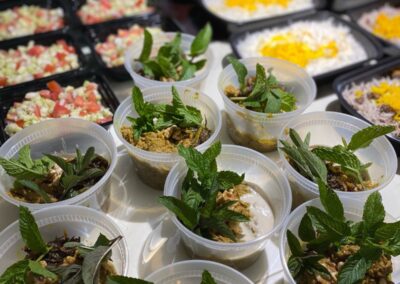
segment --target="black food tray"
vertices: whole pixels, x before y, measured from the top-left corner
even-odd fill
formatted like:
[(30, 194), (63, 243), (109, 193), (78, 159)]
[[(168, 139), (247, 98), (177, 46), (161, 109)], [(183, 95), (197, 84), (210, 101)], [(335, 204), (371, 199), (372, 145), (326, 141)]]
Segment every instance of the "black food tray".
[(52, 31), (21, 36), (13, 38), (1, 40), (0, 43), (12, 41), (16, 39), (28, 38), (35, 39), (39, 35), (45, 35), (47, 36), (56, 34), (61, 31), (66, 32), (74, 19), (71, 16), (71, 11), (64, 1), (60, 0), (54, 0), (50, 1), (42, 0), (15, 0), (11, 1), (0, 1), (0, 12), (14, 7), (18, 7), (24, 5), (32, 5), (39, 6), (45, 8), (62, 8), (64, 13), (64, 27), (60, 29)]
[(350, 28), (352, 34), (365, 50), (367, 54), (367, 59), (363, 61), (349, 65), (339, 69), (330, 71), (313, 77), (320, 84), (328, 81), (342, 73), (361, 66), (368, 66), (371, 60), (375, 60), (381, 58), (383, 55), (382, 46), (375, 38), (371, 36), (356, 25), (350, 22), (344, 20), (336, 14), (326, 11), (322, 11), (320, 12), (311, 12), (306, 15), (300, 15), (287, 19), (274, 21), (273, 23), (269, 21), (256, 23), (242, 28), (233, 34), (230, 39), (230, 43), (235, 56), (241, 59), (241, 57), (236, 47), (238, 42), (246, 36), (247, 34), (257, 32), (261, 30), (287, 26), (297, 21), (310, 20), (325, 20), (330, 18), (334, 19), (334, 23), (344, 25)]
[[(119, 101), (112, 90), (108, 82), (103, 76), (98, 73), (88, 71), (84, 71), (77, 74), (65, 74), (55, 79), (51, 78), (47, 78), (38, 83), (34, 82), (23, 86), (18, 86), (13, 89), (12, 95), (8, 94), (8, 96), (3, 96), (3, 100), (0, 101), (0, 124), (1, 128), (0, 137), (4, 143), (9, 137), (5, 132), (6, 121), (5, 121), (7, 113), (11, 106), (13, 106), (14, 102), (22, 102), (28, 92), (38, 91), (44, 89), (48, 89), (46, 85), (48, 82), (54, 80), (63, 87), (70, 85), (76, 87), (82, 86), (85, 80), (98, 83), (98, 90), (102, 98), (102, 104), (110, 109), (110, 111), (114, 114), (119, 105)], [(113, 123), (112, 121), (101, 125), (105, 127)], [(0, 90), (4, 94), (4, 91)]]
[(115, 80), (120, 81), (129, 80), (130, 76), (123, 65), (114, 67), (108, 67), (101, 57), (101, 55), (96, 52), (95, 47), (97, 43), (104, 42), (109, 35), (116, 33), (120, 29), (126, 29), (136, 24), (146, 27), (154, 26), (158, 26), (162, 29), (162, 26), (160, 18), (155, 16), (150, 18), (144, 19), (128, 19), (117, 21), (100, 24), (89, 27), (87, 32), (89, 36), (90, 40), (90, 46), (96, 60), (97, 64), (105, 74)]
[[(371, 67), (368, 69), (359, 69), (345, 74), (339, 77), (334, 81), (333, 86), (334, 90), (337, 95), (343, 112), (347, 113), (359, 118), (372, 124), (369, 120), (356, 111), (344, 98), (342, 94), (345, 89), (353, 84), (353, 83), (358, 84), (364, 82), (368, 82), (375, 78), (381, 78), (379, 77), (390, 75), (390, 71), (400, 67), (400, 57), (390, 57), (380, 61), (376, 66)], [(397, 156), (400, 156), (400, 138), (397, 138), (392, 135), (386, 135), (391, 142), (395, 149)]]
[(64, 39), (67, 43), (73, 46), (78, 57), (79, 67), (76, 69), (42, 78), (20, 83), (13, 85), (0, 88), (0, 101), (5, 93), (10, 92), (12, 93), (12, 89), (17, 86), (29, 84), (31, 82), (35, 82), (39, 83), (45, 80), (50, 79), (57, 80), (57, 78), (63, 74), (75, 74), (80, 71), (84, 69), (89, 60), (88, 56), (83, 54), (81, 44), (77, 40), (71, 33), (63, 31), (59, 31), (50, 35), (46, 34), (39, 34), (34, 37), (22, 38), (15, 39), (0, 43), (0, 50), (5, 50), (14, 49), (19, 46), (26, 45), (30, 42), (28, 41), (33, 41), (37, 44), (48, 46), (54, 43), (58, 40)]
[(382, 0), (349, 0), (334, 0), (330, 1), (329, 7), (332, 11), (336, 12), (340, 12), (340, 13), (350, 9), (356, 8), (361, 6), (375, 2), (379, 2)]

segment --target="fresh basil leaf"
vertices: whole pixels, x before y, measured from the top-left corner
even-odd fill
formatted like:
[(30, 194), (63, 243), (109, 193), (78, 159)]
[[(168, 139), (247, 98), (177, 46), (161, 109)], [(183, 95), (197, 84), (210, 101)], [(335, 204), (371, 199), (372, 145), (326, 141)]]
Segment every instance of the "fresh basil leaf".
[(368, 231), (375, 231), (377, 227), (378, 227), (383, 223), (385, 216), (385, 212), (381, 196), (379, 192), (375, 192), (371, 194), (370, 194), (364, 206), (363, 215), (363, 220), (365, 225), (365, 229)]
[(394, 131), (396, 127), (392, 126), (386, 126), (375, 125), (368, 127), (361, 130), (356, 133), (352, 136), (351, 140), (347, 146), (347, 150), (348, 149), (352, 151), (355, 151), (359, 149), (368, 147), (372, 142), (375, 138), (388, 134)]
[(27, 273), (28, 267), (28, 260), (22, 260), (15, 263), (6, 269), (4, 273), (1, 275), (0, 280), (0, 284), (25, 284), (25, 278)]
[(106, 284), (152, 284), (154, 283), (150, 282), (143, 280), (135, 278), (125, 277), (126, 276), (111, 275), (113, 276), (108, 276)]
[(22, 238), (27, 247), (35, 253), (40, 254), (48, 253), (48, 249), (40, 233), (39, 229), (35, 220), (29, 209), (23, 206), (19, 206), (19, 227)]
[(30, 271), (37, 275), (44, 276), (42, 277), (48, 278), (53, 280), (57, 280), (58, 278), (58, 276), (52, 272), (43, 267), (39, 262), (35, 261), (29, 260), (28, 266), (29, 266)]
[(182, 221), (185, 226), (191, 230), (193, 230), (197, 224), (199, 219), (199, 216), (197, 212), (192, 208), (183, 202), (183, 201), (173, 197), (169, 196), (163, 196), (159, 198), (159, 202), (172, 212)]
[(212, 276), (209, 272), (210, 271), (204, 270), (202, 274), (202, 277), (201, 284), (217, 284), (213, 277)]
[(237, 174), (237, 173), (230, 171), (220, 171), (219, 173), (218, 171), (218, 176), (217, 178), (220, 189), (221, 190), (226, 190), (232, 188), (237, 185), (241, 184), (243, 181), (245, 176), (244, 174), (240, 175)]
[(302, 219), (299, 226), (298, 232), (299, 236), (302, 241), (310, 241), (316, 238), (316, 233), (313, 227), (312, 221), (311, 220), (307, 214), (305, 214)]
[(325, 182), (319, 179), (317, 182), (318, 184), (321, 202), (324, 207), (325, 211), (332, 217), (338, 220), (343, 221), (345, 220), (344, 213), (344, 209), (342, 204), (339, 198), (335, 192), (327, 186)]
[(237, 75), (238, 81), (239, 82), (241, 91), (243, 92), (246, 86), (246, 79), (248, 72), (246, 67), (245, 66), (245, 65), (235, 58), (231, 56), (229, 56), (228, 59), (229, 63), (233, 65), (232, 66), (234, 69)]
[(294, 257), (298, 257), (303, 256), (304, 253), (300, 243), (296, 236), (289, 230), (287, 230), (287, 239), (289, 247), (291, 252)]
[(205, 53), (212, 38), (213, 31), (211, 26), (208, 22), (203, 29), (201, 29), (193, 41), (191, 45), (191, 49), (190, 53), (192, 57), (195, 57)]
[(144, 36), (143, 47), (141, 53), (139, 57), (139, 61), (142, 62), (146, 62), (149, 58), (151, 54), (153, 42), (153, 39), (151, 34), (146, 28), (144, 31)]

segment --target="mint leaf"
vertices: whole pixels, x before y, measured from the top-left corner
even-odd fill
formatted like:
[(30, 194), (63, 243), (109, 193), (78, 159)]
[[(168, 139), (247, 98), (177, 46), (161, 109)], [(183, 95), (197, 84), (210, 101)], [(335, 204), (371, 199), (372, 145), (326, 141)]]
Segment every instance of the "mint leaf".
[(323, 211), (315, 207), (307, 207), (307, 212), (310, 217), (313, 221), (316, 220), (312, 223), (317, 223), (318, 227), (321, 228), (329, 234), (332, 238), (333, 239), (339, 239), (349, 235), (350, 233), (350, 228), (348, 224), (341, 221), (339, 221), (333, 218), (329, 215)]
[(144, 62), (146, 62), (149, 58), (152, 50), (153, 40), (151, 33), (146, 29), (144, 31), (144, 36), (143, 47), (141, 53), (139, 57), (139, 61), (143, 63)]
[(258, 101), (258, 96), (264, 93), (266, 87), (267, 81), (265, 69), (261, 64), (257, 64), (256, 67), (256, 80), (252, 91), (249, 96), (245, 99), (245, 102), (254, 101)]
[(28, 267), (28, 260), (22, 260), (20, 261), (15, 263), (6, 269), (6, 271), (1, 275), (0, 280), (0, 284), (25, 284), (25, 278), (27, 273)]
[(53, 280), (57, 280), (58, 278), (58, 276), (52, 272), (43, 267), (39, 262), (35, 261), (29, 260), (29, 264), (28, 264), (30, 271), (37, 275), (44, 276), (42, 277), (48, 278)]
[(230, 171), (220, 171), (218, 174), (217, 178), (220, 189), (220, 190), (224, 190), (232, 188), (237, 185), (241, 184), (244, 180), (245, 174), (239, 175), (237, 173)]
[(23, 206), (19, 206), (19, 225), (21, 236), (24, 242), (28, 248), (37, 254), (43, 254), (48, 252), (48, 249), (41, 235), (38, 227), (34, 218), (29, 209)]
[(0, 157), (0, 164), (7, 173), (9, 175), (15, 178), (20, 179), (24, 179), (31, 180), (37, 178), (44, 178), (46, 177), (48, 173), (38, 169), (34, 168), (29, 168), (24, 164), (23, 164), (19, 161), (14, 159), (10, 159), (8, 160), (4, 158)]
[(172, 105), (174, 109), (176, 114), (182, 116), (182, 121), (179, 125), (183, 127), (200, 126), (202, 123), (203, 119), (200, 111), (194, 107), (186, 106), (182, 101), (177, 90), (173, 85), (172, 87), (172, 97), (173, 95)]
[(299, 236), (302, 241), (310, 241), (315, 239), (316, 237), (316, 233), (313, 227), (312, 221), (311, 221), (310, 217), (306, 214), (305, 214), (302, 219), (299, 226), (298, 232)]
[(204, 270), (202, 274), (202, 279), (201, 284), (217, 284), (216, 282), (210, 273), (206, 270)]
[(190, 53), (192, 57), (195, 57), (205, 53), (212, 38), (213, 31), (211, 25), (207, 23), (204, 28), (200, 30), (200, 31), (192, 42), (191, 47)]
[(338, 284), (348, 284), (357, 283), (364, 278), (365, 275), (371, 264), (368, 263), (366, 259), (364, 259), (361, 255), (357, 254), (349, 257), (341, 269), (338, 276)]
[(196, 65), (192, 64), (188, 63), (190, 62), (185, 61), (182, 66), (183, 66), (183, 71), (180, 80), (187, 80), (193, 78), (197, 70), (197, 69)]
[(390, 223), (384, 223), (379, 226), (375, 232), (374, 236), (375, 236), (376, 239), (381, 240), (387, 240), (394, 237), (400, 230), (400, 221), (396, 221), (398, 222)]
[(126, 276), (111, 275), (113, 276), (108, 276), (106, 284), (152, 284), (154, 283), (150, 282), (143, 280), (135, 278), (125, 277)]
[[(48, 265), (46, 268), (50, 271), (54, 273), (59, 276), (59, 281), (61, 281), (61, 283), (69, 284), (73, 284), (82, 283), (82, 275), (81, 273), (82, 269), (82, 265), (72, 264), (71, 265), (65, 266), (56, 266)], [(83, 256), (84, 258), (84, 255), (80, 255)]]
[(343, 206), (339, 198), (335, 192), (326, 185), (324, 181), (320, 180), (317, 181), (319, 187), (320, 199), (323, 206), (327, 213), (332, 217), (338, 220), (343, 221), (345, 220)]
[(30, 145), (28, 144), (26, 145), (25, 145), (19, 150), (18, 155), (18, 161), (22, 164), (26, 166), (28, 168), (32, 168), (34, 167), (34, 163), (31, 157)]
[(290, 256), (288, 261), (287, 264), (290, 272), (293, 278), (296, 279), (298, 275), (299, 275), (302, 270), (303, 266), (303, 264), (301, 260), (301, 258), (297, 257)]
[[(93, 251), (88, 252), (85, 256), (83, 260), (82, 267), (82, 279), (84, 284), (93, 284), (96, 278), (97, 272), (99, 265), (107, 256), (109, 254), (111, 245), (109, 246), (100, 246), (96, 247)], [(112, 241), (116, 241), (120, 239), (119, 237), (118, 239)]]
[(248, 73), (247, 69), (245, 66), (245, 65), (235, 58), (231, 56), (229, 56), (228, 59), (229, 63), (233, 65), (232, 66), (234, 69), (237, 75), (238, 81), (239, 82), (241, 91), (243, 92), (246, 86), (246, 77)]
[(394, 131), (396, 127), (392, 126), (386, 126), (374, 125), (363, 129), (359, 131), (353, 135), (350, 142), (347, 146), (347, 149), (352, 150), (350, 151), (355, 151), (359, 149), (368, 147), (372, 142), (375, 138), (388, 134)]
[(159, 198), (159, 202), (176, 215), (183, 223), (183, 224), (191, 230), (193, 230), (197, 224), (199, 219), (199, 216), (197, 212), (182, 201), (178, 199), (171, 196), (163, 196)]
[(92, 246), (95, 248), (101, 246), (109, 246), (111, 241), (112, 240), (109, 240), (106, 236), (101, 233), (100, 233), (94, 245)]
[(374, 231), (379, 226), (383, 223), (385, 216), (385, 211), (382, 203), (382, 199), (380, 194), (378, 193), (380, 192), (375, 192), (370, 195), (369, 196), (364, 206), (363, 216), (363, 220), (365, 225), (365, 229), (368, 231)]
[(179, 79), (177, 71), (175, 67), (170, 60), (164, 57), (160, 56), (159, 58), (158, 56), (158, 63), (165, 77), (174, 79), (175, 81)]
[(279, 113), (281, 109), (281, 105), (282, 103), (279, 97), (274, 96), (273, 94), (269, 93), (266, 106), (264, 110), (265, 113)]
[(50, 203), (51, 201), (51, 200), (46, 191), (40, 188), (35, 182), (28, 180), (19, 179), (15, 181), (15, 185), (24, 187), (33, 191), (41, 196), (46, 203)]
[(300, 243), (296, 236), (289, 230), (287, 230), (287, 239), (290, 250), (293, 256), (298, 257), (296, 256), (301, 256), (304, 254)]

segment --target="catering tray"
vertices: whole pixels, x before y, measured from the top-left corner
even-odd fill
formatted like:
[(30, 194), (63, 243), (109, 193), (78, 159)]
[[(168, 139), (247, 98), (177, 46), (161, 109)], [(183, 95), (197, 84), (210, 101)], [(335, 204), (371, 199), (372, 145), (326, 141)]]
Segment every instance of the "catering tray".
[[(11, 96), (7, 90), (0, 90), (0, 128), (1, 126), (0, 137), (2, 143), (10, 137), (4, 132), (6, 124), (5, 120), (7, 113), (11, 106), (16, 102), (22, 102), (27, 92), (38, 91), (47, 88), (46, 84), (50, 81), (54, 80), (62, 86), (70, 85), (75, 87), (77, 86), (81, 86), (85, 80), (97, 83), (99, 87), (99, 92), (102, 97), (102, 104), (110, 109), (110, 111), (114, 114), (119, 104), (119, 102), (108, 82), (104, 77), (98, 73), (83, 71), (83, 72), (61, 75), (56, 78), (47, 78), (38, 82), (31, 82), (30, 84), (20, 85), (13, 88)], [(101, 125), (105, 127), (113, 123), (111, 122), (113, 121), (105, 123)]]
[(352, 1), (344, 0), (331, 0), (333, 1), (329, 1), (329, 7), (332, 11), (341, 13), (347, 10), (355, 8), (368, 4), (375, 2), (381, 2), (381, 0), (350, 0)]
[[(79, 67), (76, 69), (42, 78), (24, 82), (2, 88), (0, 89), (0, 93), (3, 94), (10, 91), (17, 86), (29, 84), (31, 82), (36, 82), (40, 83), (44, 80), (51, 79), (56, 80), (60, 75), (67, 74), (75, 74), (83, 70), (86, 66), (90, 59), (90, 55), (85, 55), (82, 50), (82, 46), (77, 39), (77, 35), (73, 35), (72, 33), (64, 31), (59, 31), (52, 34), (39, 34), (32, 37), (28, 37), (15, 39), (0, 43), (0, 50), (6, 50), (14, 48), (14, 49), (22, 45), (27, 45), (29, 41), (33, 41), (37, 44), (45, 45), (50, 45), (58, 40), (63, 39), (74, 47), (77, 54), (79, 63)], [(0, 96), (1, 100), (2, 95)]]
[(281, 20), (271, 21), (264, 21), (244, 26), (233, 33), (230, 39), (231, 47), (235, 55), (240, 58), (241, 57), (237, 49), (237, 43), (247, 35), (245, 34), (253, 33), (268, 28), (283, 27), (298, 21), (305, 20), (322, 20), (332, 18), (336, 24), (341, 24), (350, 28), (352, 34), (358, 42), (362, 45), (366, 52), (368, 57), (366, 60), (341, 68), (334, 70), (315, 76), (314, 79), (320, 84), (332, 79), (336, 76), (342, 73), (361, 66), (367, 67), (375, 61), (383, 56), (382, 46), (375, 38), (366, 33), (359, 27), (353, 23), (343, 20), (339, 15), (326, 11), (319, 12), (309, 12), (308, 14), (304, 14)]
[[(351, 72), (345, 74), (339, 77), (334, 81), (333, 86), (334, 90), (337, 95), (343, 112), (347, 113), (371, 123), (367, 118), (357, 112), (344, 98), (342, 94), (346, 87), (350, 86), (354, 83), (358, 83), (365, 82), (369, 81), (374, 78), (383, 76), (388, 75), (390, 71), (396, 68), (400, 68), (400, 57), (396, 57), (394, 58), (390, 57), (380, 61), (376, 66), (371, 67), (367, 69), (358, 69)], [(397, 138), (392, 135), (386, 135), (392, 144), (398, 156), (400, 157), (400, 138)]]
[(14, 0), (12, 1), (0, 1), (0, 12), (11, 8), (20, 6), (25, 5), (34, 5), (39, 6), (45, 8), (57, 8), (59, 7), (63, 9), (64, 15), (64, 27), (60, 29), (52, 31), (21, 36), (15, 37), (16, 38), (7, 39), (0, 41), (2, 43), (12, 41), (16, 39), (29, 38), (34, 38), (38, 35), (44, 35), (48, 36), (56, 34), (62, 31), (67, 32), (72, 21), (71, 12), (65, 1), (59, 0), (46, 1), (42, 0)]
[(128, 73), (123, 65), (115, 67), (108, 67), (101, 57), (101, 55), (96, 52), (95, 47), (97, 43), (104, 42), (109, 35), (117, 32), (118, 29), (124, 28), (128, 28), (135, 24), (146, 27), (153, 26), (159, 26), (164, 30), (160, 17), (153, 16), (153, 17), (133, 19), (127, 19), (99, 24), (88, 27), (87, 33), (89, 37), (90, 41), (90, 47), (95, 58), (97, 64), (106, 75), (118, 81), (122, 81), (131, 79)]

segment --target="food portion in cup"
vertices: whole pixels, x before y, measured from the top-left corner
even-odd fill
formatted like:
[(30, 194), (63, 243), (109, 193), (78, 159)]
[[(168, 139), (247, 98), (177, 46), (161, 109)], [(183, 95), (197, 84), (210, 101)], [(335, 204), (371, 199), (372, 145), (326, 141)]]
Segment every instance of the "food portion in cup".
[(187, 54), (182, 48), (182, 35), (178, 32), (172, 41), (164, 43), (161, 47), (153, 48), (153, 35), (146, 29), (144, 33), (143, 47), (139, 58), (134, 59), (137, 64), (135, 66), (136, 72), (145, 78), (162, 82), (175, 82), (189, 80), (196, 76), (196, 72), (202, 70), (207, 63), (207, 59), (201, 59), (201, 57), (207, 50), (212, 37), (212, 28), (210, 24), (206, 24), (204, 28), (200, 30), (196, 37), (192, 41), (189, 52)]
[(97, 83), (85, 81), (82, 86), (76, 87), (70, 86), (62, 87), (55, 81), (51, 81), (47, 83), (48, 89), (41, 90), (27, 93), (22, 102), (15, 102), (13, 106), (8, 110), (6, 117), (6, 123), (5, 132), (10, 136), (33, 124), (52, 118), (67, 117), (73, 117), (80, 118), (101, 124), (112, 121), (113, 113), (101, 103), (102, 98), (99, 92)]
[(95, 153), (94, 147), (90, 147), (84, 155), (77, 147), (76, 154), (67, 153), (47, 154), (38, 159), (32, 159), (29, 143), (20, 149), (18, 153), (18, 158), (5, 159), (0, 157), (0, 165), (9, 176), (7, 178), (13, 177), (13, 184), (8, 193), (13, 198), (19, 201), (38, 204), (58, 202), (74, 197), (84, 192), (97, 183), (103, 176), (109, 168), (109, 162), (101, 156)]
[(89, 245), (82, 242), (80, 236), (68, 236), (68, 232), (64, 231), (60, 231), (58, 236), (49, 242), (45, 242), (34, 217), (26, 207), (21, 206), (19, 209), (19, 222), (20, 234), (25, 246), (23, 250), (25, 253), (25, 257), (7, 268), (0, 277), (0, 282), (9, 283), (31, 283), (35, 284), (44, 283), (51, 284), (72, 282), (77, 283), (85, 282), (90, 283), (99, 283), (104, 284), (109, 276), (118, 274), (111, 258), (111, 254), (107, 253), (122, 237), (120, 236), (112, 240), (100, 233), (95, 243)]

